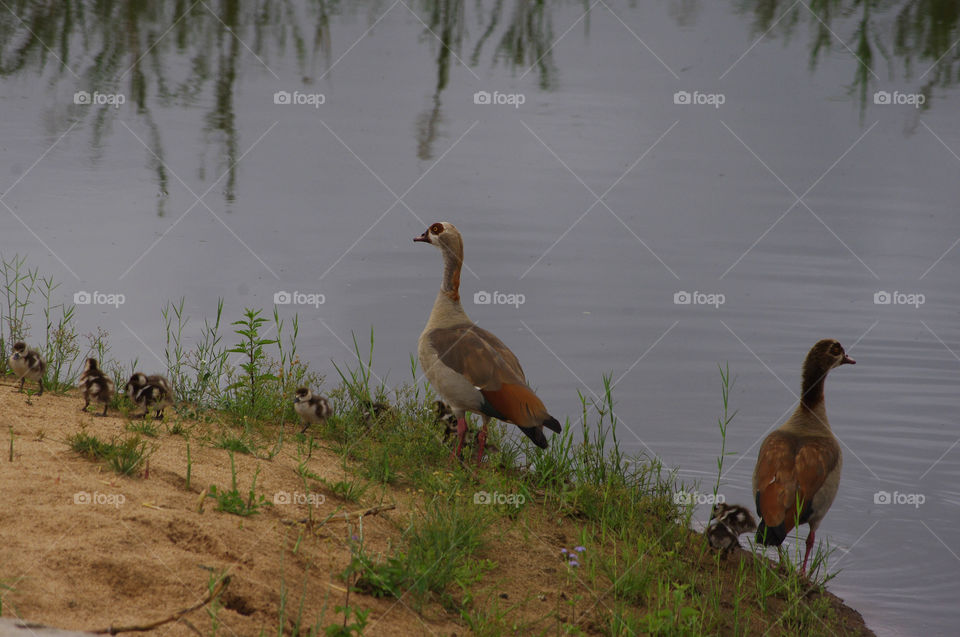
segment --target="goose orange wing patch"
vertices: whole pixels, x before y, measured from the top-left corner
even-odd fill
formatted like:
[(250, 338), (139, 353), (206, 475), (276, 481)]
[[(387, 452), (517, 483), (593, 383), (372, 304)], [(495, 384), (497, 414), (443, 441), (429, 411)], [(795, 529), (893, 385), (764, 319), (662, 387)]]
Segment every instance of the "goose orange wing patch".
[(797, 452), (795, 463), (795, 472), (798, 491), (803, 499), (803, 502), (808, 504), (823, 485), (827, 476), (836, 466), (839, 460), (839, 449), (832, 439), (816, 439), (804, 443)]
[(507, 420), (521, 427), (539, 427), (549, 415), (541, 400), (525, 385), (503, 383), (499, 390), (480, 390), (484, 397), (494, 408), (505, 416)]
[(801, 442), (793, 435), (781, 432), (774, 432), (766, 439), (761, 448), (754, 476), (758, 512), (768, 527), (775, 527), (783, 523), (786, 533), (793, 529), (796, 519), (797, 501), (801, 503), (800, 519), (803, 520), (809, 509), (811, 501), (839, 460), (839, 450), (827, 439), (814, 439)]
[(767, 527), (776, 527), (786, 521), (786, 532), (793, 528), (793, 516), (788, 516), (787, 512), (793, 508), (797, 491), (797, 484), (795, 475), (796, 443), (795, 437), (776, 431), (769, 435), (761, 446), (753, 480), (756, 492), (757, 511)]

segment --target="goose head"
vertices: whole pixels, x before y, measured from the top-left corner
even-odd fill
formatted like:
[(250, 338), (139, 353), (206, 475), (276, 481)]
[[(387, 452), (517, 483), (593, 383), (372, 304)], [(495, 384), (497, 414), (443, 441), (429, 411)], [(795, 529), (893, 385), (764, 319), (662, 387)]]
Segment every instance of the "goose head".
[(12, 357), (14, 360), (18, 360), (25, 354), (27, 346), (24, 342), (18, 340), (12, 347), (13, 352)]
[(814, 408), (822, 404), (824, 380), (830, 370), (845, 364), (853, 364), (857, 362), (847, 355), (842, 345), (834, 339), (824, 339), (819, 341), (812, 347), (803, 363), (803, 384), (801, 398), (801, 403), (810, 408)]
[(99, 372), (98, 362), (97, 359), (91, 357), (86, 359), (84, 369), (84, 373), (95, 373)]
[(847, 355), (842, 345), (837, 341), (833, 339), (823, 339), (816, 343), (810, 351), (806, 359), (804, 367), (807, 368), (812, 367), (821, 370), (825, 372), (844, 364), (854, 364), (857, 362)]
[(312, 393), (308, 388), (304, 387), (299, 387), (295, 392), (294, 403), (306, 402), (310, 401), (312, 397)]
[(414, 242), (422, 242), (431, 244), (442, 249), (444, 253), (462, 260), (463, 252), (463, 243), (461, 234), (454, 225), (448, 222), (437, 222), (432, 224), (420, 235), (413, 239)]

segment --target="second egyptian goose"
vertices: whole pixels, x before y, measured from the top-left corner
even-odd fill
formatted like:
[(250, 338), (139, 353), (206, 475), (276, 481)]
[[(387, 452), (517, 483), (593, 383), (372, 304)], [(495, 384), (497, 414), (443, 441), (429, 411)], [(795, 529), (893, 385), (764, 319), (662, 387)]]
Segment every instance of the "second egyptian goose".
[(12, 353), (8, 360), (9, 365), (20, 381), (19, 391), (22, 392), (26, 379), (38, 381), (39, 387), (38, 396), (43, 394), (43, 377), (46, 370), (46, 364), (42, 356), (35, 350), (28, 347), (23, 341), (17, 341), (12, 348)]
[(767, 436), (760, 449), (752, 481), (757, 511), (761, 519), (756, 534), (756, 542), (766, 545), (780, 546), (795, 525), (808, 524), (809, 530), (801, 572), (805, 572), (807, 561), (815, 540), (815, 532), (837, 494), (842, 465), (841, 448), (829, 425), (824, 404), (824, 382), (829, 371), (841, 365), (855, 363), (837, 340), (825, 339), (816, 343), (809, 352), (803, 364), (803, 382), (800, 403), (790, 418), (780, 427)]
[(482, 460), (487, 435), (486, 430), (490, 417), (514, 424), (540, 448), (546, 448), (548, 443), (543, 431), (544, 426), (557, 433), (561, 432), (560, 423), (550, 415), (541, 401), (528, 386), (522, 369), (514, 353), (499, 339), (491, 333), (473, 324), (462, 307), (459, 292), (460, 276), (463, 259), (463, 240), (457, 228), (446, 221), (433, 224), (413, 241), (428, 243), (440, 249), (444, 264), (441, 288), (437, 296), (427, 323), (418, 341), (418, 359), (427, 379), (449, 406), (457, 420), (458, 441), (454, 456), (459, 457), (467, 430), (466, 412), (480, 413), (483, 424), (478, 435), (478, 463)]

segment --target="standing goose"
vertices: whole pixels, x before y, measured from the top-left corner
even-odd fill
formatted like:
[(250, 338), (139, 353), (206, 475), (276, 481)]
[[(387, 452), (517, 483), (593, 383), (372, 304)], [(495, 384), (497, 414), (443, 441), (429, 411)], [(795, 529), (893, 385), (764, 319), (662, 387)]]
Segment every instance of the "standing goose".
[(483, 459), (488, 421), (492, 418), (515, 424), (540, 448), (546, 448), (548, 443), (543, 431), (544, 426), (557, 433), (561, 432), (560, 423), (550, 415), (541, 401), (528, 386), (522, 369), (514, 353), (493, 334), (473, 324), (462, 307), (459, 294), (460, 273), (463, 261), (463, 242), (460, 232), (448, 222), (433, 224), (413, 241), (432, 244), (441, 250), (444, 265), (442, 283), (427, 323), (418, 341), (418, 359), (428, 380), (451, 409), (457, 421), (458, 443), (453, 457), (459, 457), (467, 430), (466, 411), (480, 413), (483, 424), (478, 435), (478, 463)]
[(43, 377), (46, 370), (46, 364), (42, 356), (35, 350), (28, 347), (23, 341), (17, 341), (12, 348), (12, 353), (8, 360), (9, 366), (20, 380), (19, 392), (22, 392), (26, 379), (38, 381), (39, 387), (38, 396), (43, 394)]
[(756, 535), (756, 542), (766, 545), (780, 546), (795, 524), (810, 524), (801, 572), (805, 572), (807, 561), (815, 540), (815, 531), (831, 505), (837, 492), (842, 466), (841, 448), (830, 427), (824, 405), (824, 382), (829, 370), (844, 364), (856, 364), (837, 340), (825, 339), (816, 343), (809, 352), (803, 364), (803, 383), (800, 403), (791, 417), (780, 427), (767, 436), (760, 449), (752, 481), (760, 521)]

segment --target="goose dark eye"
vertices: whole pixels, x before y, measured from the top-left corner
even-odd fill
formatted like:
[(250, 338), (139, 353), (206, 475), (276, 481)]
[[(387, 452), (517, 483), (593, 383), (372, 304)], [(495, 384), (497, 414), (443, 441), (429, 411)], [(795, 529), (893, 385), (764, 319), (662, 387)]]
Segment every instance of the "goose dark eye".
[(430, 228), (430, 232), (433, 234), (438, 234), (443, 233), (444, 229), (443, 225), (439, 223), (434, 223)]

